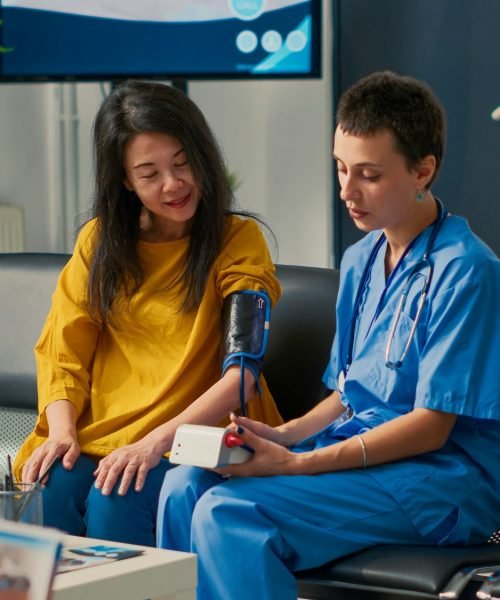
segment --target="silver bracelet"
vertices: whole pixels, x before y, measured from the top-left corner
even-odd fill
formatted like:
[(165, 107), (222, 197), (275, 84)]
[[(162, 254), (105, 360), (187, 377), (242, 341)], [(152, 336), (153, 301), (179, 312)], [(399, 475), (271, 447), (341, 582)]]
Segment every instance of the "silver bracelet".
[(355, 435), (358, 439), (362, 449), (362, 463), (363, 469), (366, 469), (367, 465), (367, 452), (366, 445), (364, 441), (360, 435)]

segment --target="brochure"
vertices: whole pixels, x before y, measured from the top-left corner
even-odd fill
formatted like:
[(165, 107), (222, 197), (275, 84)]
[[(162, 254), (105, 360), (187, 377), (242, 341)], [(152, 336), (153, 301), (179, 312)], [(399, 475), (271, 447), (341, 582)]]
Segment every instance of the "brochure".
[(107, 563), (143, 554), (143, 550), (133, 549), (122, 547), (102, 545), (93, 545), (95, 546), (65, 548), (62, 553), (57, 566), (57, 572), (58, 574)]

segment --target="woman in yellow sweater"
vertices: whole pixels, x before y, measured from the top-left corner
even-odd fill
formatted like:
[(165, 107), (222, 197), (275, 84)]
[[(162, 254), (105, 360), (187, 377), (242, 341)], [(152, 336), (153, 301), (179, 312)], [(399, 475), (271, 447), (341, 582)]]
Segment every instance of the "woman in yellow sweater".
[(219, 147), (201, 111), (188, 97), (172, 87), (156, 83), (129, 81), (117, 87), (103, 103), (94, 123), (95, 194), (92, 219), (81, 229), (72, 256), (59, 279), (48, 318), (35, 349), (38, 373), (39, 419), (16, 459), (16, 477), (32, 483), (57, 456), (61, 459), (52, 470), (44, 492), (44, 522), (73, 534), (154, 546), (158, 496), (165, 472), (171, 467), (167, 458), (176, 428), (183, 422), (219, 425), (246, 397), (249, 416), (276, 426), (282, 420), (259, 372), (259, 357), (241, 368), (226, 360), (227, 368), (221, 373), (225, 340), (222, 331), (222, 308), (242, 291), (251, 303), (253, 292), (258, 305), (275, 303), (281, 293), (264, 236), (256, 222), (231, 210), (232, 197)]

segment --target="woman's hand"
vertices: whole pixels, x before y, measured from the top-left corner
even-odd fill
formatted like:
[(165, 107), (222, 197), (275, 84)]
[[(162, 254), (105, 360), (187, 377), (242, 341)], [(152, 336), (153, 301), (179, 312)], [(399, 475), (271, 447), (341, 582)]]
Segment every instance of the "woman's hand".
[[(46, 416), (49, 429), (48, 439), (33, 452), (23, 468), (22, 477), (23, 482), (34, 483), (39, 477), (40, 473), (44, 473), (51, 463), (59, 456), (64, 467), (70, 471), (80, 455), (80, 447), (78, 442), (75, 424), (77, 419), (77, 413), (75, 407), (66, 398), (52, 402), (46, 409)], [(44, 477), (44, 483), (48, 480)]]
[(148, 471), (158, 465), (163, 455), (163, 451), (158, 449), (155, 443), (145, 438), (136, 443), (125, 446), (114, 451), (106, 457), (100, 460), (98, 467), (94, 473), (96, 477), (95, 487), (102, 490), (103, 495), (110, 495), (120, 476), (121, 480), (118, 490), (118, 495), (126, 495), (132, 481), (135, 476), (135, 483), (134, 488), (137, 492), (141, 491), (144, 485)]
[(281, 445), (267, 439), (265, 439), (248, 430), (243, 429), (240, 425), (236, 431), (239, 436), (243, 439), (246, 445), (253, 449), (254, 453), (247, 463), (229, 465), (225, 467), (215, 469), (213, 470), (222, 475), (229, 475), (237, 477), (262, 476), (267, 476), (287, 474), (294, 474), (298, 465), (297, 455)]
[[(80, 455), (80, 446), (74, 433), (59, 434), (49, 435), (48, 439), (42, 445), (37, 448), (29, 458), (23, 468), (22, 475), (22, 481), (28, 483), (32, 483), (36, 481), (41, 473), (43, 473), (54, 460), (56, 456), (60, 456), (63, 466), (70, 471)], [(48, 478), (44, 478), (44, 484)]]

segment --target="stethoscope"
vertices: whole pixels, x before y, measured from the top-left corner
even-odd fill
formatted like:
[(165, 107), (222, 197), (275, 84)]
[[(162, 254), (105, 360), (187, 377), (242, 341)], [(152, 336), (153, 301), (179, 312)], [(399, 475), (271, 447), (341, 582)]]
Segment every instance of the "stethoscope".
[[(439, 199), (435, 198), (438, 210), (438, 215), (432, 226), (431, 232), (424, 253), (420, 259), (414, 266), (405, 283), (390, 329), (385, 351), (385, 367), (394, 370), (401, 368), (411, 345), (431, 283), (434, 269), (429, 257), (442, 224), (448, 215), (448, 211), (444, 208), (442, 203)], [(386, 238), (383, 231), (377, 239), (371, 251), (356, 293), (353, 312), (349, 332), (348, 346), (345, 365), (341, 369), (338, 376), (337, 387), (339, 392), (343, 393), (346, 376), (351, 365), (356, 325), (359, 315), (362, 300), (371, 272), (376, 257)], [(390, 361), (390, 353), (395, 334), (401, 315), (404, 310), (410, 289), (418, 279), (424, 279), (417, 306), (417, 312), (406, 343), (399, 359), (395, 361)], [(403, 260), (418, 240), (420, 233), (406, 248), (387, 280), (368, 330), (369, 332), (371, 327), (380, 314), (386, 293)]]

